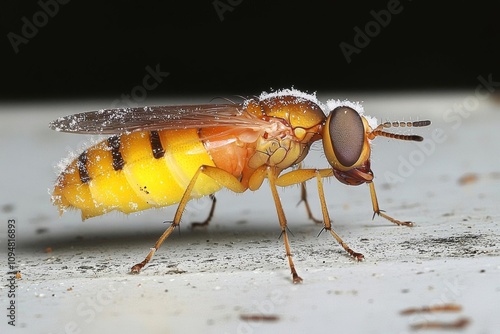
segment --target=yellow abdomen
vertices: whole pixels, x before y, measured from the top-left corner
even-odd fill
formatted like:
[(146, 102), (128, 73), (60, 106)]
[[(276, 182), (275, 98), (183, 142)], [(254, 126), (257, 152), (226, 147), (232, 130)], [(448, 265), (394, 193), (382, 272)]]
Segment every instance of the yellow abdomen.
[[(111, 137), (86, 150), (67, 167), (58, 178), (52, 197), (54, 204), (58, 206), (61, 213), (70, 208), (82, 209), (82, 219), (101, 215), (110, 211), (115, 210), (127, 213), (174, 204), (179, 202), (188, 184), (201, 165), (215, 165), (199, 137), (197, 129), (187, 129), (185, 130), (168, 130), (130, 133)], [(197, 198), (217, 192), (222, 187), (216, 182), (203, 174), (199, 176), (190, 198)]]

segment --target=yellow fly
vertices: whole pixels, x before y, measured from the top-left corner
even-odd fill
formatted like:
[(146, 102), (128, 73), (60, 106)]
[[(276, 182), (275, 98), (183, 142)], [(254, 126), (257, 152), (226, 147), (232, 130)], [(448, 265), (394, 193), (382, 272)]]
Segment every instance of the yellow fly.
[[(377, 125), (372, 118), (364, 116), (361, 105), (347, 101), (328, 101), (323, 105), (315, 96), (291, 89), (270, 93), (263, 93), (258, 97), (238, 103), (211, 104), (114, 109), (87, 112), (60, 118), (50, 124), (52, 129), (65, 132), (96, 134), (110, 134), (109, 138), (87, 149), (71, 162), (59, 176), (55, 185), (52, 200), (62, 213), (68, 209), (80, 209), (84, 220), (116, 210), (126, 213), (177, 204), (177, 210), (172, 223), (161, 236), (144, 260), (132, 267), (132, 272), (137, 273), (149, 262), (158, 248), (179, 224), (184, 210), (189, 200), (210, 195), (215, 203), (214, 193), (224, 187), (238, 193), (260, 189), (264, 179), (268, 179), (278, 216), (286, 252), (294, 283), (302, 281), (295, 268), (292, 258), (287, 230), (287, 222), (277, 190), (277, 186), (284, 187), (302, 183), (302, 197), (310, 216), (313, 220), (305, 195), (305, 181), (316, 178), (322, 212), (322, 224), (350, 255), (359, 260), (363, 259), (363, 255), (352, 250), (332, 228), (323, 190), (323, 178), (335, 176), (339, 181), (349, 185), (369, 184), (374, 213), (398, 225), (412, 226), (412, 222), (404, 222), (394, 219), (379, 209), (370, 164), (370, 141), (377, 136), (416, 141), (424, 140), (419, 136), (387, 133), (383, 129), (393, 126), (428, 126), (430, 121), (384, 123)], [(287, 169), (300, 163), (306, 156), (312, 143), (322, 140), (325, 155), (332, 168), (322, 169), (296, 169), (283, 173)]]

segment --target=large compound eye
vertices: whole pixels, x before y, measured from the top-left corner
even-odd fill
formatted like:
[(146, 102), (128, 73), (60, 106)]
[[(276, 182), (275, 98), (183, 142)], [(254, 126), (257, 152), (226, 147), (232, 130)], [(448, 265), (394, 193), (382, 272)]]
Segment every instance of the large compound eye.
[[(327, 129), (330, 140), (323, 138), (324, 142), (325, 152), (330, 163), (337, 161), (344, 167), (349, 167), (356, 163), (360, 157), (364, 145), (365, 135), (364, 125), (359, 114), (353, 108), (342, 106), (344, 107), (338, 107), (332, 110), (327, 120)], [(333, 148), (334, 157), (330, 156), (331, 148)]]

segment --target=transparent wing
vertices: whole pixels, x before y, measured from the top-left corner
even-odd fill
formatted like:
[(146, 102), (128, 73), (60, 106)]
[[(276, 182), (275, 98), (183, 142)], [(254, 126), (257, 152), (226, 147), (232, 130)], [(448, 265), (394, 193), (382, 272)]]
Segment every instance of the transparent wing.
[(136, 108), (128, 108), (106, 109), (80, 113), (59, 118), (53, 121), (49, 125), (51, 129), (63, 132), (91, 134), (117, 134), (127, 132), (172, 129), (181, 129), (226, 126), (252, 128), (260, 128), (268, 123), (246, 112), (243, 104), (201, 104), (199, 105), (161, 106), (152, 106)]

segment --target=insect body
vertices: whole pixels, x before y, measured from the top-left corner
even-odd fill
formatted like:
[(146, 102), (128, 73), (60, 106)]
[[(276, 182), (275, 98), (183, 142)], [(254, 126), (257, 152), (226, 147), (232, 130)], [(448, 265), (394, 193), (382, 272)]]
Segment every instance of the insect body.
[[(380, 215), (397, 224), (411, 226), (411, 222), (402, 222), (387, 215), (379, 209), (373, 183), (373, 174), (370, 168), (370, 140), (378, 136), (421, 141), (422, 137), (392, 134), (382, 130), (391, 124), (376, 125), (370, 118), (361, 115), (361, 106), (350, 102), (343, 103), (330, 101), (325, 106), (312, 95), (293, 90), (285, 90), (274, 93), (263, 93), (259, 98), (247, 100), (240, 104), (215, 104), (114, 109), (83, 113), (61, 118), (51, 123), (52, 128), (59, 131), (80, 133), (111, 134), (109, 138), (87, 149), (66, 167), (57, 180), (52, 197), (53, 203), (58, 206), (61, 214), (67, 209), (76, 208), (81, 210), (83, 219), (98, 216), (114, 210), (127, 213), (179, 203), (172, 223), (159, 239), (144, 260), (131, 268), (137, 274), (151, 259), (157, 249), (179, 224), (184, 210), (189, 200), (212, 194), (224, 187), (236, 192), (259, 189), (265, 178), (269, 181), (294, 282), (302, 281), (294, 268), (287, 232), (287, 222), (276, 187), (303, 184), (314, 177), (317, 181), (324, 226), (348, 253), (359, 260), (363, 258), (362, 254), (352, 251), (332, 229), (323, 191), (322, 178), (334, 176), (342, 182), (350, 185), (369, 184), (374, 213)], [(281, 174), (284, 170), (300, 163), (306, 156), (312, 143), (322, 139), (325, 155), (332, 168), (322, 169), (297, 169)], [(398, 123), (393, 125), (426, 126), (429, 121)], [(324, 112), (330, 110), (328, 117)]]

